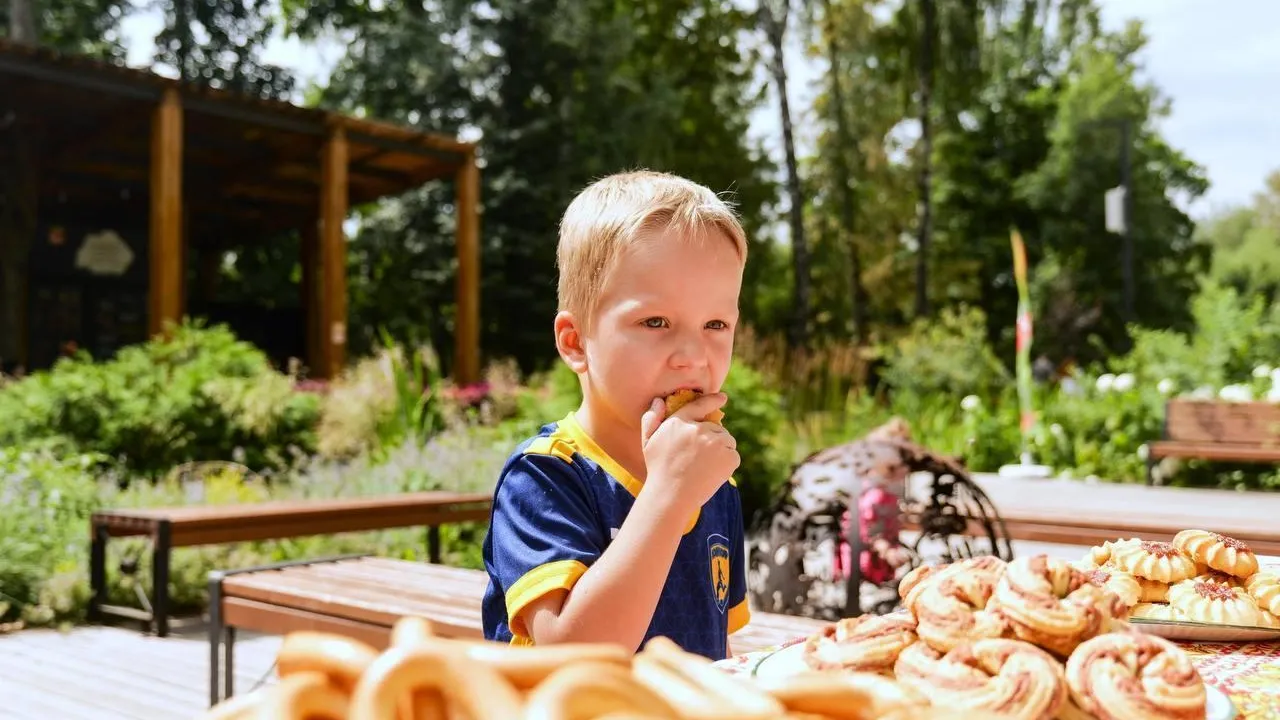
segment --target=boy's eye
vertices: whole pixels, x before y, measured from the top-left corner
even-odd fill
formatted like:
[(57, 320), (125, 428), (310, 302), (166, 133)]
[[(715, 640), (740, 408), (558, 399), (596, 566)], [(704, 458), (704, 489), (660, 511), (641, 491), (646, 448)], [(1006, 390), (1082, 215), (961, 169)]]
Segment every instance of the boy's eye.
[(648, 318), (642, 321), (642, 325), (649, 328), (656, 329), (660, 329), (667, 326), (667, 322), (665, 318), (657, 317), (651, 317), (653, 318)]
[(707, 323), (707, 328), (715, 330), (723, 330), (728, 328), (728, 324), (724, 321), (720, 320), (714, 320)]

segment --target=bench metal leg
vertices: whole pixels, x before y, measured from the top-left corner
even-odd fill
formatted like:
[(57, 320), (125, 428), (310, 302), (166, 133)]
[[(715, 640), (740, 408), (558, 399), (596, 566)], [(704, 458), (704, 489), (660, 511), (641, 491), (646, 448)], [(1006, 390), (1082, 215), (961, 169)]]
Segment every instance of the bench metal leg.
[(106, 548), (109, 538), (109, 531), (104, 524), (94, 523), (91, 529), (90, 560), (90, 576), (91, 596), (87, 612), (88, 620), (92, 622), (99, 622), (103, 619), (102, 606), (107, 602)]
[(209, 687), (210, 707), (234, 695), (234, 650), (236, 635), (236, 628), (227, 624), (223, 611), (223, 580), (230, 576), (309, 565), (339, 562), (368, 556), (364, 554), (351, 554), (324, 558), (300, 559), (258, 566), (210, 572), (208, 583), (209, 605)]
[(220, 695), (222, 664), (223, 622), (222, 607), (222, 574), (218, 572), (212, 572), (209, 577), (208, 586), (210, 602), (209, 610), (210, 616), (208, 631), (209, 639), (209, 706), (213, 708), (221, 699)]
[(441, 548), (440, 527), (437, 525), (430, 525), (427, 529), (427, 542), (429, 562), (438, 565), (441, 561)]
[(171, 547), (171, 523), (165, 519), (158, 523), (154, 539), (153, 556), (153, 594), (152, 605), (153, 625), (157, 637), (167, 637), (169, 629), (169, 578)]

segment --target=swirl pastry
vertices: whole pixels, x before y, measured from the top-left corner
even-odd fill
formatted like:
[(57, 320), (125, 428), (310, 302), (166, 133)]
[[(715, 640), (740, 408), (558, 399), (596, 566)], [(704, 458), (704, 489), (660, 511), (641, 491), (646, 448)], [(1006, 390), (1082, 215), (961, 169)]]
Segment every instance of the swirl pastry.
[(1269, 571), (1263, 571), (1255, 574), (1248, 579), (1245, 584), (1246, 590), (1255, 600), (1259, 608), (1265, 610), (1274, 615), (1280, 616), (1280, 573)]
[(807, 639), (803, 653), (804, 662), (814, 670), (846, 670), (890, 674), (901, 650), (917, 641), (916, 621), (909, 613), (894, 613), (882, 616), (868, 615), (842, 619), (824, 628)]
[(1054, 717), (1067, 701), (1067, 689), (1062, 665), (1043, 650), (1023, 641), (1007, 639), (986, 639), (960, 645), (943, 656), (922, 642), (910, 646), (900, 655), (895, 670), (898, 681), (929, 696), (934, 705), (957, 709), (990, 711), (1003, 717), (1032, 720)]
[(1134, 606), (1130, 612), (1130, 617), (1144, 619), (1168, 621), (1174, 621), (1184, 619), (1176, 609), (1166, 603), (1143, 602)]
[(1190, 578), (1197, 581), (1210, 582), (1225, 585), (1231, 587), (1244, 587), (1244, 581), (1235, 576), (1215, 570), (1207, 569)]
[(1260, 622), (1257, 605), (1253, 598), (1242, 589), (1213, 582), (1186, 580), (1173, 585), (1169, 591), (1169, 604), (1186, 620), (1194, 622), (1248, 626), (1256, 626)]
[(1280, 630), (1280, 618), (1273, 614), (1265, 610), (1258, 610), (1259, 618), (1258, 626), (1270, 629)]
[(1194, 560), (1218, 571), (1242, 578), (1246, 578), (1258, 571), (1259, 565), (1255, 555), (1246, 544), (1236, 539), (1213, 532), (1196, 529), (1187, 529), (1175, 534), (1172, 544)]
[(1082, 560), (1082, 564), (1087, 565), (1091, 564), (1094, 567), (1101, 567), (1110, 563), (1113, 554), (1113, 550), (1117, 545), (1136, 544), (1141, 541), (1136, 538), (1120, 539), (1110, 541), (1105, 541), (1102, 545), (1091, 547)]
[(1141, 578), (1135, 578), (1140, 588), (1139, 602), (1166, 602), (1168, 594), (1169, 584), (1163, 582)]
[(881, 675), (857, 672), (802, 672), (784, 677), (772, 676), (758, 678), (761, 687), (784, 706), (789, 713), (788, 717), (853, 718), (882, 718), (892, 711), (930, 707), (929, 698), (910, 687)]
[(1142, 587), (1134, 577), (1121, 571), (1104, 568), (1099, 568), (1084, 572), (1085, 577), (1092, 583), (1114, 594), (1123, 602), (1126, 607), (1132, 607), (1140, 601), (1142, 593)]
[(997, 586), (990, 608), (1008, 620), (1015, 636), (1065, 658), (1080, 643), (1100, 633), (1109, 631), (1128, 616), (1128, 608), (1114, 595), (1091, 583), (1085, 575), (1061, 560), (1043, 554), (1013, 560)]
[(1083, 643), (1073, 652), (1066, 665), (1066, 679), (1074, 702), (1083, 710), (1097, 717), (1120, 719), (1172, 718), (1203, 719), (1206, 711), (1206, 692), (1204, 682), (1187, 654), (1172, 642), (1157, 636), (1135, 632), (1102, 634)]
[(943, 565), (919, 566), (905, 575), (899, 586), (899, 594), (905, 607), (911, 607), (929, 584), (954, 574), (971, 574), (980, 576), (994, 583), (1005, 570), (1005, 561), (995, 556), (980, 556)]
[(1197, 575), (1195, 562), (1181, 550), (1170, 543), (1151, 541), (1130, 542), (1113, 546), (1110, 562), (1111, 565), (1134, 576), (1171, 584)]
[(989, 610), (988, 605), (1003, 568), (1003, 562), (998, 570), (987, 567), (985, 571), (980, 567), (967, 571), (962, 567), (966, 563), (956, 563), (916, 586), (909, 594), (908, 607), (917, 620), (916, 632), (920, 639), (939, 652), (946, 652), (969, 640), (1004, 637), (1008, 632), (1008, 623), (998, 614)]

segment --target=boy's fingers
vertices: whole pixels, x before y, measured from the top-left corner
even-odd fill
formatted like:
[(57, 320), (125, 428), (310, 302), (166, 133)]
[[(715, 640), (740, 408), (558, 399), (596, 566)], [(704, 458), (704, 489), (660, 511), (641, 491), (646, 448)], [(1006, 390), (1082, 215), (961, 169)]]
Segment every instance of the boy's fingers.
[(665, 412), (665, 405), (661, 399), (654, 398), (648, 410), (643, 414), (641, 422), (642, 436), (642, 440), (647, 442), (660, 425), (664, 418)]

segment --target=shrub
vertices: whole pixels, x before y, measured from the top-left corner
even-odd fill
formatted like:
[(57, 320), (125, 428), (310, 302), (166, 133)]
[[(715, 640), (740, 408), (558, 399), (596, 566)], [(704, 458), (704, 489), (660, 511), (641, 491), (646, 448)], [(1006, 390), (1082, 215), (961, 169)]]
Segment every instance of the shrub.
[(142, 473), (161, 473), (171, 466), (190, 460), (234, 459), (256, 467), (280, 467), (312, 448), (319, 401), (313, 394), (293, 392), (291, 378), (272, 369), (265, 355), (250, 344), (238, 340), (223, 326), (208, 328), (189, 324), (175, 327), (170, 337), (122, 349), (114, 358), (97, 363), (84, 354), (60, 360), (52, 369), (0, 387), (0, 445), (34, 444), (106, 455), (121, 460), (129, 469)]
[(888, 349), (883, 377), (895, 395), (913, 395), (917, 397), (939, 395), (961, 398), (967, 396), (994, 397), (1010, 384), (1011, 379), (1008, 371), (992, 352), (987, 341), (985, 315), (980, 309), (963, 306), (944, 309), (937, 318), (917, 320), (909, 331)]
[(106, 468), (106, 457), (90, 454), (56, 456), (52, 453), (10, 447), (0, 449), (0, 623), (48, 624), (56, 621), (78, 619), (87, 600), (86, 544), (89, 515), (100, 506), (98, 481), (94, 477)]

